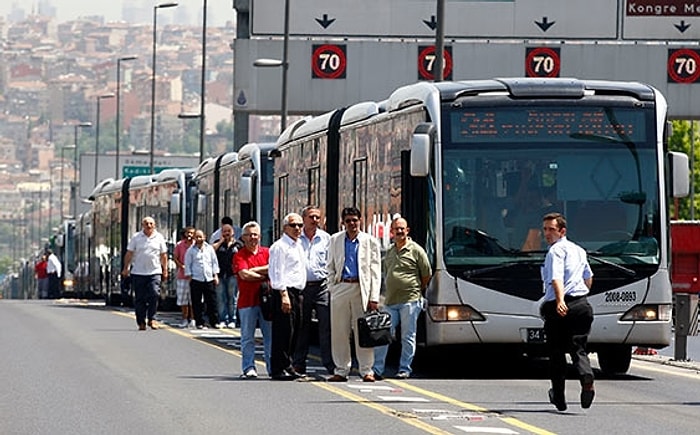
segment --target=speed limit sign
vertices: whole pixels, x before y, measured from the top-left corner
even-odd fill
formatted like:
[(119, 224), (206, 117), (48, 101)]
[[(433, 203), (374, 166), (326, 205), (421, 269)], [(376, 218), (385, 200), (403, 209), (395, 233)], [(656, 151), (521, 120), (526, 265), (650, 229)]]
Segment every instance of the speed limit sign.
[(668, 49), (667, 74), (667, 82), (672, 83), (680, 83), (685, 84), (696, 83), (700, 77), (700, 50), (696, 49)]
[(545, 47), (528, 47), (526, 50), (525, 67), (526, 77), (559, 77), (560, 75), (561, 64), (559, 48)]
[(347, 62), (346, 55), (346, 45), (333, 44), (312, 45), (312, 78), (325, 79), (345, 79)]
[[(434, 80), (437, 69), (435, 63), (437, 59), (435, 45), (431, 46), (418, 46), (418, 80)], [(452, 78), (453, 61), (452, 56), (452, 46), (445, 46), (443, 53), (443, 78), (446, 80), (451, 80)]]

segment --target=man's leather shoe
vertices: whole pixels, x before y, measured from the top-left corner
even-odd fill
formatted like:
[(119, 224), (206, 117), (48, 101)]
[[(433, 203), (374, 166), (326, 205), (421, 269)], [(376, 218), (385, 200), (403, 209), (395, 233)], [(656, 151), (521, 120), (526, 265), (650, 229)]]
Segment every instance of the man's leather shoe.
[(146, 330), (146, 324), (139, 324), (138, 327), (139, 330), (141, 331)]
[(585, 409), (589, 409), (594, 399), (595, 393), (594, 387), (592, 383), (589, 384), (585, 384), (582, 386), (582, 390), (580, 395), (580, 399), (581, 407)]
[(153, 320), (149, 320), (148, 322), (148, 326), (152, 329), (157, 330), (155, 329), (159, 329), (159, 328)]
[(364, 375), (362, 380), (364, 381), (362, 382), (375, 382), (375, 378), (374, 374), (370, 373), (365, 375)]
[(295, 379), (302, 378), (306, 377), (306, 374), (294, 368), (290, 368), (286, 370), (289, 374), (295, 378)]
[(347, 382), (347, 377), (341, 375), (335, 374), (333, 375), (327, 379), (327, 382)]
[(273, 374), (271, 377), (272, 380), (283, 381), (290, 381), (296, 379), (294, 376), (289, 373), (285, 371), (282, 372), (277, 374)]
[(557, 395), (552, 388), (548, 391), (549, 399), (550, 403), (554, 404), (558, 411), (564, 411), (567, 409), (567, 405), (563, 394)]

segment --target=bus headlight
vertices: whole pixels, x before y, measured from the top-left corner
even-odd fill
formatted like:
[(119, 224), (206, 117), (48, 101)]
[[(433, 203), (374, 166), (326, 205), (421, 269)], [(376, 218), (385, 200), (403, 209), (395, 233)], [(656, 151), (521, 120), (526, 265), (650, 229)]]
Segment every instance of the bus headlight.
[(63, 282), (63, 287), (66, 288), (71, 288), (74, 286), (74, 282), (73, 279), (69, 278), (65, 278)]
[(430, 305), (428, 308), (428, 313), (431, 319), (436, 322), (453, 321), (484, 321), (485, 317), (469, 305)]
[(670, 304), (663, 304), (657, 305), (651, 304), (649, 305), (639, 305), (635, 306), (626, 312), (621, 318), (622, 321), (670, 321), (672, 308)]

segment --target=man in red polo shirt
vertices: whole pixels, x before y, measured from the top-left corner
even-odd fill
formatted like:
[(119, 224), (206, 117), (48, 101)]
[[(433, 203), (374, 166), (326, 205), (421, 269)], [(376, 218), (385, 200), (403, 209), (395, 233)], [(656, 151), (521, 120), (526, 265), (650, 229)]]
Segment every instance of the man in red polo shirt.
[(268, 248), (260, 246), (260, 225), (255, 222), (247, 222), (242, 229), (242, 238), (245, 246), (233, 256), (233, 271), (237, 278), (239, 290), (238, 307), (240, 322), (242, 364), (243, 378), (257, 378), (257, 372), (255, 366), (255, 335), (256, 323), (259, 323), (263, 336), (264, 357), (268, 374), (270, 373), (271, 331), (271, 322), (264, 319), (260, 307), (260, 286), (267, 281), (269, 254)]

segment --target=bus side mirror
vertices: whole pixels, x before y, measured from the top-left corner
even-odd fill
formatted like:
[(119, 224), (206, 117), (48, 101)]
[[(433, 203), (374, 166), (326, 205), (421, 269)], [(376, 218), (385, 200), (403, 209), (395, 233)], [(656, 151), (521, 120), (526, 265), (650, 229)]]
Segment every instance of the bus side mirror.
[(197, 197), (196, 211), (200, 214), (205, 213), (206, 209), (207, 202), (207, 198), (206, 195), (202, 194), (198, 194)]
[(170, 214), (173, 215), (179, 215), (180, 213), (181, 201), (180, 194), (178, 193), (174, 193), (171, 195), (170, 206)]
[(239, 195), (239, 200), (241, 204), (249, 204), (252, 202), (253, 194), (253, 177), (245, 174), (240, 178)]
[(432, 123), (422, 123), (417, 125), (411, 138), (410, 172), (411, 176), (418, 177), (423, 177), (428, 176), (430, 164), (430, 151), (432, 147), (435, 128)]
[(669, 152), (668, 156), (670, 172), (671, 188), (671, 197), (678, 198), (686, 197), (689, 195), (690, 181), (690, 174), (688, 157), (686, 154), (677, 152)]

